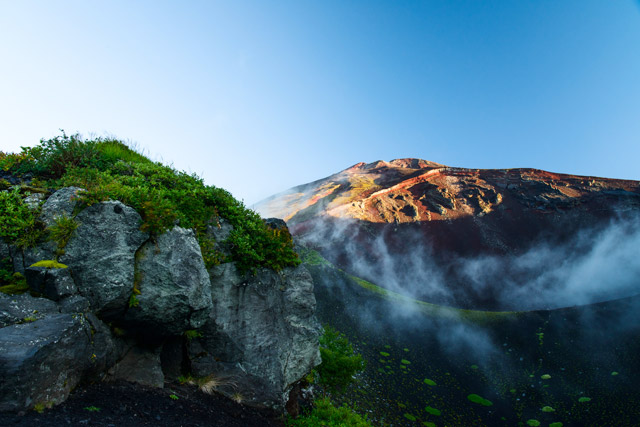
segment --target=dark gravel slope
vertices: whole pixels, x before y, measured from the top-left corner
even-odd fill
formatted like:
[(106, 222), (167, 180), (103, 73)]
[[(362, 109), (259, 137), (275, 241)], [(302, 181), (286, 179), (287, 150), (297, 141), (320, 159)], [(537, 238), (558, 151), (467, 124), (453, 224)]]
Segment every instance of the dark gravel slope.
[[(34, 411), (21, 414), (0, 413), (0, 426), (7, 426), (93, 426), (204, 426), (253, 427), (281, 426), (285, 425), (273, 412), (245, 407), (221, 396), (202, 393), (192, 386), (176, 384), (167, 384), (164, 389), (155, 389), (124, 382), (101, 383), (80, 387), (74, 391), (66, 402), (40, 414)], [(173, 393), (178, 399), (170, 398)]]

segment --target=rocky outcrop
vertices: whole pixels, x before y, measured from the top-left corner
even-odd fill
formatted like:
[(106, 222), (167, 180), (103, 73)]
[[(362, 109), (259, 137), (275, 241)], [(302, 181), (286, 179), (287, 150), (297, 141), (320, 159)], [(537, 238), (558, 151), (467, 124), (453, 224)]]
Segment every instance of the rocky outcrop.
[(0, 328), (20, 323), (26, 323), (41, 319), (51, 314), (59, 314), (59, 308), (55, 302), (45, 298), (35, 298), (28, 294), (8, 296), (0, 293)]
[(0, 403), (0, 410), (20, 410), (38, 405), (50, 406), (62, 402), (81, 379), (85, 367), (92, 363), (91, 328), (84, 317), (67, 314), (57, 314), (34, 322), (9, 326), (0, 329)]
[(68, 268), (28, 267), (25, 272), (27, 280), (32, 291), (39, 293), (52, 300), (57, 301), (65, 297), (73, 295), (77, 293), (77, 289), (74, 281)]
[(245, 401), (262, 406), (283, 406), (288, 400), (290, 390), (296, 382), (320, 362), (318, 347), (319, 326), (314, 316), (315, 304), (312, 279), (304, 267), (289, 268), (279, 273), (265, 269), (259, 270), (255, 276), (240, 274), (232, 262), (215, 267), (211, 270), (213, 305), (208, 323), (201, 330), (204, 336), (192, 340), (189, 347), (192, 369), (195, 375), (205, 377), (210, 375), (225, 378), (236, 387), (221, 387), (220, 391), (229, 394), (239, 392)]
[(126, 323), (153, 333), (158, 333), (164, 336), (180, 335), (186, 330), (197, 329), (207, 321), (212, 305), (210, 279), (204, 264), (198, 242), (192, 230), (177, 227), (144, 244), (138, 251), (136, 257), (136, 276), (135, 280), (137, 304), (129, 308), (125, 317)]
[[(194, 232), (177, 226), (156, 237), (140, 231), (141, 217), (135, 210), (117, 201), (99, 203), (84, 209), (75, 216), (77, 188), (61, 189), (43, 203), (42, 221), (51, 226), (61, 214), (73, 218), (78, 224), (58, 261), (38, 264), (48, 267), (32, 266), (36, 261), (51, 260), (60, 253), (52, 242), (42, 242), (34, 248), (22, 251), (6, 247), (1, 254), (12, 258), (14, 269), (25, 273), (31, 294), (0, 297), (0, 410), (17, 411), (62, 403), (72, 388), (85, 379), (115, 379), (162, 387), (166, 378), (188, 375), (205, 378), (207, 389), (242, 397), (245, 403), (284, 410), (294, 385), (320, 361), (318, 346), (319, 327), (315, 319), (315, 302), (312, 279), (303, 267), (285, 269), (280, 272), (260, 270), (255, 274), (241, 274), (233, 263), (226, 263), (207, 270)], [(211, 226), (208, 234), (216, 239), (215, 247), (229, 255), (229, 246), (225, 241), (234, 228), (221, 218), (219, 226)], [(270, 226), (285, 230), (283, 221), (269, 220)], [(210, 385), (213, 377), (227, 379), (224, 385)]]
[(80, 212), (75, 219), (80, 224), (65, 248), (65, 254), (60, 258), (60, 262), (71, 267), (76, 285), (80, 293), (90, 301), (92, 309), (104, 319), (117, 319), (123, 315), (133, 290), (136, 252), (148, 238), (148, 233), (140, 232), (141, 217), (134, 209), (116, 201), (97, 203)]

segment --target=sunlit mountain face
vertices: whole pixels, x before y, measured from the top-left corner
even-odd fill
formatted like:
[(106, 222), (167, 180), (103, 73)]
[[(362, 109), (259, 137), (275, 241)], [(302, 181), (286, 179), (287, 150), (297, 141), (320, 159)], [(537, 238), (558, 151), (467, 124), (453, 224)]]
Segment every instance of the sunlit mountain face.
[(491, 426), (538, 425), (547, 426), (638, 425), (640, 410), (638, 403), (640, 368), (640, 182), (570, 175), (528, 169), (486, 170), (454, 168), (418, 159), (401, 159), (388, 162), (361, 163), (323, 179), (299, 186), (261, 202), (257, 207), (262, 215), (285, 218), (299, 245), (302, 258), (314, 278), (319, 320), (345, 333), (368, 363), (366, 369), (340, 399), (366, 412), (375, 425), (414, 426)]
[(388, 289), (425, 301), (457, 307), (498, 310), (525, 310), (563, 307), (598, 302), (630, 295), (637, 292), (638, 262), (628, 259), (640, 243), (640, 182), (554, 173), (533, 169), (482, 170), (450, 167), (420, 159), (399, 159), (388, 162), (360, 163), (326, 178), (296, 187), (260, 202), (255, 208), (264, 216), (284, 218), (294, 234), (306, 245), (314, 248), (339, 267)]

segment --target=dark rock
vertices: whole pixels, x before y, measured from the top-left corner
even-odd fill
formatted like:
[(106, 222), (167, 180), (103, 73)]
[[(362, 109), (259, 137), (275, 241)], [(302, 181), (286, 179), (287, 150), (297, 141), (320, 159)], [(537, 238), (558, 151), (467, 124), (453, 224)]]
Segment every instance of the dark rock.
[(175, 380), (188, 370), (186, 363), (184, 351), (185, 349), (184, 343), (185, 337), (170, 337), (163, 343), (160, 356), (162, 369), (165, 379), (170, 380)]
[(267, 219), (263, 219), (264, 223), (270, 228), (276, 230), (283, 230), (283, 229), (288, 231), (288, 228), (284, 220), (283, 220), (279, 218), (265, 218)]
[(186, 330), (195, 329), (206, 323), (212, 304), (211, 299), (210, 280), (203, 261), (199, 245), (192, 230), (177, 227), (159, 236), (155, 242), (148, 242), (142, 246), (137, 255), (136, 274), (137, 285), (141, 295), (137, 296), (139, 304), (129, 309), (125, 317), (127, 326), (144, 329), (145, 333), (162, 336), (182, 334)]
[(34, 267), (30, 267), (25, 270), (25, 276), (30, 289), (41, 294), (50, 299), (57, 301), (63, 298), (77, 293), (77, 289), (68, 268), (56, 268)]
[(160, 347), (147, 349), (139, 346), (132, 346), (127, 352), (122, 360), (121, 360), (108, 371), (109, 378), (115, 380), (124, 380), (144, 385), (162, 388), (164, 385), (164, 377), (161, 366), (160, 355)]
[(63, 299), (59, 301), (60, 311), (62, 313), (85, 313), (89, 311), (90, 307), (90, 303), (86, 298), (79, 295), (73, 295)]
[(65, 314), (56, 314), (35, 322), (10, 326), (0, 329), (0, 407), (0, 411), (18, 411), (32, 408), (37, 404), (52, 405), (64, 401), (70, 392), (80, 381), (84, 369), (91, 360), (90, 327), (84, 317)]
[(45, 298), (36, 298), (26, 293), (21, 295), (7, 296), (4, 298), (0, 298), (0, 327), (2, 328), (19, 323), (26, 323), (46, 317), (47, 315), (60, 313), (59, 307), (56, 303)]
[(133, 289), (134, 279), (134, 258), (136, 251), (148, 237), (148, 234), (140, 231), (141, 217), (135, 210), (115, 200), (94, 205), (84, 210), (76, 216), (79, 226), (65, 248), (65, 253), (59, 260), (72, 268), (76, 285), (80, 293), (90, 300), (92, 309), (103, 318), (119, 318), (124, 312)]
[(279, 273), (265, 269), (259, 270), (255, 276), (241, 276), (233, 263), (218, 265), (210, 270), (214, 308), (206, 325), (200, 329), (203, 336), (192, 340), (189, 347), (192, 369), (202, 376), (212, 374), (233, 379), (238, 391), (249, 404), (283, 409), (289, 397), (289, 392), (295, 383), (320, 362), (318, 347), (319, 326), (314, 316), (315, 304), (312, 279), (304, 267), (286, 269)]
[(214, 249), (224, 254), (225, 256), (230, 257), (231, 253), (229, 245), (227, 244), (227, 240), (233, 230), (233, 226), (227, 221), (223, 218), (220, 218), (217, 225), (209, 225), (207, 228), (207, 235), (215, 240), (215, 244), (214, 245)]
[(115, 365), (116, 361), (121, 357), (123, 347), (116, 340), (108, 326), (91, 313), (87, 313), (85, 317), (89, 323), (91, 328), (91, 335), (92, 353), (90, 357), (91, 362), (88, 367), (84, 377), (89, 380), (98, 380), (103, 378), (108, 369)]

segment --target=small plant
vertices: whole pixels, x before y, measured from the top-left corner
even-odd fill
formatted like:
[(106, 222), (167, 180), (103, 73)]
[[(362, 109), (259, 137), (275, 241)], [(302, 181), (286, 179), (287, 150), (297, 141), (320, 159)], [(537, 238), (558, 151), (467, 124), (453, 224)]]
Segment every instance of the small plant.
[(94, 406), (88, 406), (83, 409), (90, 412), (100, 412), (101, 410), (101, 408)]
[(0, 260), (0, 292), (10, 295), (15, 295), (24, 293), (29, 290), (25, 277), (18, 272), (12, 273), (13, 268), (9, 259)]
[(527, 425), (532, 427), (536, 427), (540, 426), (541, 423), (538, 420), (534, 419), (530, 419), (527, 421)]
[(491, 406), (494, 404), (489, 400), (484, 398), (476, 394), (469, 394), (467, 397), (469, 401), (479, 404), (483, 406)]
[(425, 411), (432, 415), (436, 416), (440, 416), (441, 415), (441, 411), (437, 409), (430, 406), (425, 407)]
[(555, 412), (555, 409), (553, 407), (549, 406), (545, 406), (541, 408), (542, 412), (546, 412), (547, 413), (551, 412)]
[(46, 405), (43, 403), (37, 403), (33, 406), (33, 410), (38, 413), (42, 414), (46, 408)]
[(243, 395), (238, 392), (235, 392), (231, 397), (231, 398), (235, 403), (240, 404), (244, 401), (244, 399)]
[(27, 317), (23, 318), (21, 323), (31, 323), (37, 320), (37, 318), (32, 316)]
[(322, 363), (316, 368), (319, 375), (319, 382), (330, 390), (333, 391), (344, 388), (345, 386), (354, 381), (354, 375), (365, 368), (365, 363), (361, 355), (355, 354), (352, 346), (344, 335), (330, 327), (324, 327), (324, 333), (320, 338), (320, 351), (322, 358)]
[(77, 228), (79, 224), (73, 219), (65, 215), (54, 217), (55, 224), (48, 228), (49, 234), (49, 240), (54, 241), (57, 246), (58, 252), (63, 251), (73, 233)]
[(577, 400), (581, 403), (586, 403), (591, 401), (591, 398), (587, 397), (581, 397)]
[(202, 333), (196, 330), (186, 330), (184, 333), (185, 338), (189, 341), (190, 341), (195, 338), (200, 338), (203, 336)]
[(140, 303), (140, 302), (135, 293), (132, 293), (129, 299), (128, 304), (129, 308), (138, 307)]
[(220, 377), (212, 374), (208, 376), (197, 381), (199, 385), (200, 390), (208, 394), (212, 394), (217, 388), (225, 386), (231, 386), (235, 388), (238, 385), (228, 377)]
[(426, 378), (422, 381), (426, 384), (430, 386), (436, 386), (436, 382), (430, 379)]
[(173, 400), (179, 400), (179, 397), (175, 394), (170, 394), (169, 397)]
[(314, 400), (314, 406), (311, 412), (303, 415), (295, 419), (288, 419), (286, 424), (288, 427), (372, 427), (371, 423), (366, 418), (361, 416), (345, 405), (338, 407), (334, 406), (328, 398)]

